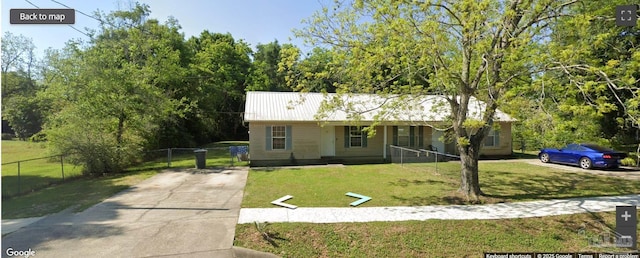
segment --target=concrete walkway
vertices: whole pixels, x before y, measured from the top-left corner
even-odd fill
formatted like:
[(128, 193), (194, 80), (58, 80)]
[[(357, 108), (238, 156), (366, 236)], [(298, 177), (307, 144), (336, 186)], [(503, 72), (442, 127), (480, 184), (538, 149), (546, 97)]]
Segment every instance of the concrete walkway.
[(482, 205), (457, 205), (435, 206), (397, 207), (327, 208), (299, 208), (295, 209), (281, 208), (244, 208), (240, 210), (239, 224), (258, 222), (296, 222), (319, 223), (362, 222), (383, 221), (401, 221), (439, 219), (456, 220), (481, 219), (503, 219), (536, 217), (571, 214), (589, 212), (596, 212), (615, 211), (616, 206), (627, 206), (631, 205), (640, 206), (640, 195), (627, 195), (623, 196), (583, 198), (509, 203)]
[(239, 211), (248, 172), (247, 168), (229, 170), (197, 170), (193, 169), (163, 172), (84, 211), (76, 214), (58, 214), (45, 217), (2, 238), (3, 257), (7, 256), (5, 250), (10, 247), (14, 250), (32, 250), (36, 252), (36, 257), (156, 257), (160, 256), (183, 257), (237, 257), (232, 248)]

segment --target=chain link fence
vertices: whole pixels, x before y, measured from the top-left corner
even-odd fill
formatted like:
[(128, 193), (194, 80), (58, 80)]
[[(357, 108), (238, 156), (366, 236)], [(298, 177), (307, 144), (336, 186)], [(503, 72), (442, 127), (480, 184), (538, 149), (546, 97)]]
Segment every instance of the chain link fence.
[(196, 163), (195, 151), (202, 150), (206, 150), (206, 167), (222, 167), (245, 166), (249, 165), (248, 145), (239, 145), (237, 146), (201, 148), (170, 148), (147, 151), (145, 154), (146, 163), (155, 165), (155, 167), (177, 168), (180, 167), (195, 167)]
[[(2, 178), (2, 198), (6, 199), (39, 190), (55, 184), (58, 184), (71, 179), (82, 176), (83, 167), (74, 165), (65, 160), (65, 155), (52, 156), (5, 163), (1, 164)], [(148, 151), (144, 152), (143, 163), (127, 170), (141, 170), (157, 168), (178, 168), (195, 167), (196, 161), (194, 150), (206, 150), (206, 167), (212, 168), (240, 166), (245, 166), (249, 165), (248, 145), (240, 145), (238, 146), (202, 148), (171, 148)]]
[(390, 145), (390, 151), (391, 163), (403, 165), (413, 163), (429, 163), (434, 164), (436, 171), (438, 170), (438, 163), (453, 161), (459, 161), (460, 157), (456, 155), (448, 154), (430, 150), (422, 149), (415, 149)]
[(32, 192), (82, 175), (82, 167), (71, 164), (65, 161), (65, 155), (57, 155), (46, 157), (29, 159), (5, 163), (1, 164), (2, 178), (2, 198), (5, 199)]

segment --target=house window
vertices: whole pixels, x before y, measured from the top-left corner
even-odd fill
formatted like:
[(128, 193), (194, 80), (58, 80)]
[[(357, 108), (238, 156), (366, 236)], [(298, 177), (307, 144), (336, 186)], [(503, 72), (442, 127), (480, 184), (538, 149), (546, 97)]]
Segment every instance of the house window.
[(499, 132), (492, 129), (491, 130), (485, 139), (484, 144), (485, 147), (499, 147)]
[(424, 128), (421, 126), (393, 126), (393, 145), (397, 146), (408, 147), (417, 147), (419, 148), (423, 147), (424, 135)]
[(272, 149), (275, 150), (285, 150), (286, 144), (286, 127), (284, 126), (272, 126)]
[(349, 147), (362, 147), (362, 141), (363, 133), (362, 131), (363, 127), (355, 126), (350, 126), (349, 129)]
[(398, 126), (397, 141), (398, 146), (407, 147), (411, 146), (410, 145), (410, 138), (411, 136), (410, 131), (410, 127), (408, 126)]

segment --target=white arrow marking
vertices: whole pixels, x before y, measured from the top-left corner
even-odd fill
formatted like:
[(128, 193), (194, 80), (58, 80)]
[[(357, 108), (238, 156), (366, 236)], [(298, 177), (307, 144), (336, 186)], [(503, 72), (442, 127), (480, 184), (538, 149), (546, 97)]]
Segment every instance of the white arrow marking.
[(371, 197), (358, 194), (350, 192), (349, 191), (346, 195), (351, 197), (360, 198), (360, 200), (350, 203), (351, 206), (357, 206), (363, 203), (372, 199)]
[(286, 195), (278, 199), (271, 202), (272, 204), (288, 208), (292, 209), (296, 209), (297, 207), (297, 206), (285, 203), (283, 202), (290, 199), (294, 197), (290, 195)]

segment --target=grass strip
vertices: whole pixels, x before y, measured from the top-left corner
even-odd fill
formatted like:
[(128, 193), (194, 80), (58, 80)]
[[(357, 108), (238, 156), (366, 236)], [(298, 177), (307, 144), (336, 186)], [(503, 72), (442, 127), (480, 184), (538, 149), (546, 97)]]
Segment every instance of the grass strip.
[(606, 236), (610, 236), (615, 227), (615, 211), (604, 213), (591, 213), (519, 219), (489, 220), (440, 220), (391, 222), (319, 224), (299, 223), (281, 223), (260, 225), (261, 231), (257, 230), (255, 224), (242, 224), (237, 226), (234, 245), (261, 251), (273, 253), (283, 257), (483, 257), (483, 252), (587, 252), (628, 251), (630, 250), (593, 246), (594, 241)]

